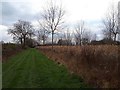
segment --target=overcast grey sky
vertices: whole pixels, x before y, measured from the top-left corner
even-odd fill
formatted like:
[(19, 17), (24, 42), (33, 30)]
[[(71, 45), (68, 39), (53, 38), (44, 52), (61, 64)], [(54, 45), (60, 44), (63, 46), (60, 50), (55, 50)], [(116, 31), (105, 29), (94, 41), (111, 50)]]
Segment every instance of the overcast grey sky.
[[(85, 21), (92, 31), (98, 34), (99, 37), (100, 35), (100, 27), (101, 21), (108, 9), (108, 8), (112, 2), (116, 3), (119, 1), (117, 0), (55, 0), (56, 4), (62, 3), (62, 5), (66, 11), (66, 15), (65, 19), (66, 23), (72, 27), (75, 23), (82, 19), (83, 20)], [(0, 41), (3, 40), (7, 42), (8, 42), (12, 40), (12, 38), (11, 36), (7, 34), (7, 29), (14, 23), (18, 21), (16, 20), (22, 19), (20, 20), (25, 20), (29, 21), (35, 26), (37, 26), (37, 18), (40, 13), (42, 9), (46, 4), (46, 2), (51, 1), (49, 0), (3, 0), (1, 1), (0, 2), (0, 7), (2, 7), (2, 11), (0, 8), (0, 15), (2, 22), (1, 24), (0, 22)], [(1, 36), (2, 34), (2, 38)]]

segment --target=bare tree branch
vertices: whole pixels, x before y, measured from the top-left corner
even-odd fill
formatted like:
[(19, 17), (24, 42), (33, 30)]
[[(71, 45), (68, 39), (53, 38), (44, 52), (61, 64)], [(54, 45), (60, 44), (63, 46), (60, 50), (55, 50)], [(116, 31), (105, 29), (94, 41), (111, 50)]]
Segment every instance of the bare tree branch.
[(41, 14), (42, 20), (41, 22), (39, 21), (40, 26), (46, 30), (51, 32), (52, 36), (52, 47), (53, 49), (53, 44), (54, 34), (56, 30), (62, 29), (62, 25), (64, 22), (63, 23), (63, 18), (65, 14), (65, 12), (61, 6), (59, 6), (55, 5), (53, 2), (49, 3), (47, 8), (44, 9), (42, 15)]

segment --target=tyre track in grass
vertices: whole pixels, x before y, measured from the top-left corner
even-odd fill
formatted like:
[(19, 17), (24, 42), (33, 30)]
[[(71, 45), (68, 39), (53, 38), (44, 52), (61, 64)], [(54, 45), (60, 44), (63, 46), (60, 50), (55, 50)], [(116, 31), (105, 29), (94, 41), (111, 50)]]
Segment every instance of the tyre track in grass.
[[(25, 58), (24, 58), (22, 63), (18, 66), (16, 70), (17, 70), (16, 74), (12, 81), (12, 83), (10, 83), (9, 87), (14, 86), (12, 87), (19, 88), (26, 88), (27, 85), (29, 87), (28, 83), (29, 81), (28, 82), (29, 74), (29, 68), (30, 70), (29, 66), (31, 61), (31, 53), (32, 53), (30, 49), (28, 52), (25, 53), (27, 53)], [(22, 58), (21, 57), (21, 59), (22, 59)], [(19, 70), (19, 71), (18, 72), (18, 70)]]
[[(34, 80), (36, 81), (36, 85), (37, 87), (46, 87), (47, 88), (47, 85), (46, 85), (48, 81), (48, 78), (50, 78), (50, 77), (48, 77), (48, 73), (45, 73), (47, 70), (45, 70), (47, 68), (47, 66), (45, 66), (45, 63), (47, 63), (45, 62), (46, 60), (45, 59), (43, 60), (43, 58), (42, 58), (43, 56), (41, 57), (40, 53), (38, 51), (36, 51), (37, 54), (36, 53), (34, 57), (35, 57), (35, 65), (38, 68), (36, 69), (36, 77), (38, 78)], [(41, 57), (41, 58), (40, 58)]]
[[(3, 63), (3, 68), (2, 68), (4, 72), (3, 72), (3, 74), (6, 74), (6, 72), (10, 71), (11, 69), (13, 69), (14, 66), (16, 66), (16, 64), (19, 64), (20, 61), (20, 59), (21, 61), (25, 59), (23, 59), (21, 60), (21, 58), (25, 58), (27, 53), (28, 54), (28, 53), (24, 52), (23, 53), (20, 53), (14, 57), (10, 58), (10, 60), (7, 61), (8, 64), (5, 64), (7, 62)], [(6, 67), (5, 65), (7, 65)], [(21, 55), (19, 56), (19, 55)], [(20, 57), (20, 56), (22, 56)], [(12, 61), (12, 62), (11, 62)], [(9, 66), (9, 67), (8, 67)], [(6, 70), (7, 69), (7, 70)]]
[(28, 69), (29, 76), (27, 82), (28, 80), (28, 84), (27, 88), (35, 88), (36, 83), (34, 83), (35, 79), (36, 77), (37, 79), (36, 74), (36, 68), (35, 64), (34, 60), (35, 62), (34, 54), (37, 54), (34, 52), (34, 48), (31, 53), (31, 59), (29, 63), (29, 71)]
[[(30, 71), (30, 65), (33, 66), (31, 62), (31, 50), (29, 53), (29, 57), (26, 57), (25, 59), (25, 63), (24, 61), (25, 65), (22, 66), (24, 67), (23, 70), (21, 72), (20, 76), (17, 83), (16, 82), (16, 87), (25, 88), (29, 87), (29, 83), (28, 85), (29, 81), (29, 79), (28, 79), (30, 74), (29, 69)], [(22, 80), (21, 81), (21, 79), (22, 79)]]
[[(3, 87), (7, 87), (12, 86), (10, 85), (15, 83), (14, 79), (16, 78), (20, 78), (18, 77), (22, 72), (23, 67), (24, 69), (24, 64), (26, 64), (24, 61), (29, 55), (30, 52), (26, 51), (18, 55), (18, 57), (11, 60), (9, 60), (11, 64), (9, 64), (9, 61), (7, 65), (8, 66), (4, 66), (4, 64), (6, 64), (5, 62), (3, 65), (3, 78), (4, 82), (3, 83)], [(5, 67), (9, 68), (7, 70), (5, 69), (4, 71), (4, 67)]]

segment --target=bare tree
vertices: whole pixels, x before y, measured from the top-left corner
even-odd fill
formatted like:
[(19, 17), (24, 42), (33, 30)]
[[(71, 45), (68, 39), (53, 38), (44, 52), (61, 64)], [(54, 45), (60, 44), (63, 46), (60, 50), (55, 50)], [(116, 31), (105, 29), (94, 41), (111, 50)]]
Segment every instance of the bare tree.
[(86, 27), (85, 26), (85, 22), (81, 20), (80, 22), (76, 24), (75, 28), (76, 32), (75, 35), (76, 44), (78, 45), (82, 45), (82, 41), (83, 35), (85, 31)]
[(41, 24), (39, 19), (39, 22), (41, 25), (43, 27), (47, 30), (51, 32), (52, 36), (52, 50), (53, 48), (53, 42), (55, 31), (61, 29), (62, 27), (63, 22), (64, 24), (63, 20), (64, 14), (65, 16), (65, 12), (60, 4), (60, 6), (55, 5), (52, 1), (49, 5), (48, 3), (48, 7), (45, 9), (44, 10), (42, 14), (42, 22)]
[(82, 42), (83, 44), (87, 44), (91, 42), (90, 41), (92, 40), (92, 34), (90, 30), (89, 31), (85, 29), (84, 34), (83, 32)]
[(108, 40), (112, 40), (116, 41), (116, 38), (120, 31), (119, 32), (118, 23), (118, 13), (117, 8), (113, 7), (115, 6), (113, 4), (110, 10), (112, 11), (108, 11), (110, 12), (106, 15), (106, 17), (103, 21), (103, 27), (104, 25), (103, 32), (106, 38), (110, 39)]
[(97, 34), (95, 32), (92, 36), (92, 40), (96, 41), (97, 39)]
[(13, 25), (13, 28), (8, 29), (8, 33), (14, 36), (13, 37), (13, 38), (21, 42), (21, 46), (22, 44), (24, 48), (26, 44), (26, 38), (29, 37), (31, 38), (34, 33), (33, 30), (31, 23), (27, 21), (18, 20), (18, 22)]
[(42, 40), (43, 45), (44, 45), (48, 37), (48, 33), (49, 34), (47, 30), (41, 29), (40, 29), (37, 34), (37, 38), (39, 42), (40, 41), (41, 42)]
[(67, 46), (73, 44), (71, 43), (72, 39), (72, 34), (70, 32), (69, 28), (67, 28), (67, 32), (65, 33), (64, 34), (64, 39), (66, 42)]

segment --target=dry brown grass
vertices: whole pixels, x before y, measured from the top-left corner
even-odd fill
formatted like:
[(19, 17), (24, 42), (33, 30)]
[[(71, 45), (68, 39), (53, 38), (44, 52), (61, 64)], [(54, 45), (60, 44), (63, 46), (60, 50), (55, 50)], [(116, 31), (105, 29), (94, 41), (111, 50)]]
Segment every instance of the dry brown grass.
[(4, 62), (5, 61), (12, 56), (17, 54), (17, 53), (22, 51), (23, 50), (20, 45), (15, 44), (17, 45), (10, 43), (5, 43), (7, 44), (2, 44), (2, 61)]
[(57, 63), (64, 64), (68, 69), (71, 73), (75, 73), (79, 75), (88, 83), (94, 87), (103, 87), (107, 88), (107, 87), (111, 88), (120, 87), (120, 66), (119, 68), (120, 61), (119, 56), (120, 58), (120, 46), (110, 45), (99, 45), (95, 46), (91, 45), (88, 46), (54, 46), (54, 50), (51, 50), (51, 46), (42, 46), (41, 45), (40, 50), (44, 53), (50, 58), (56, 61)]

